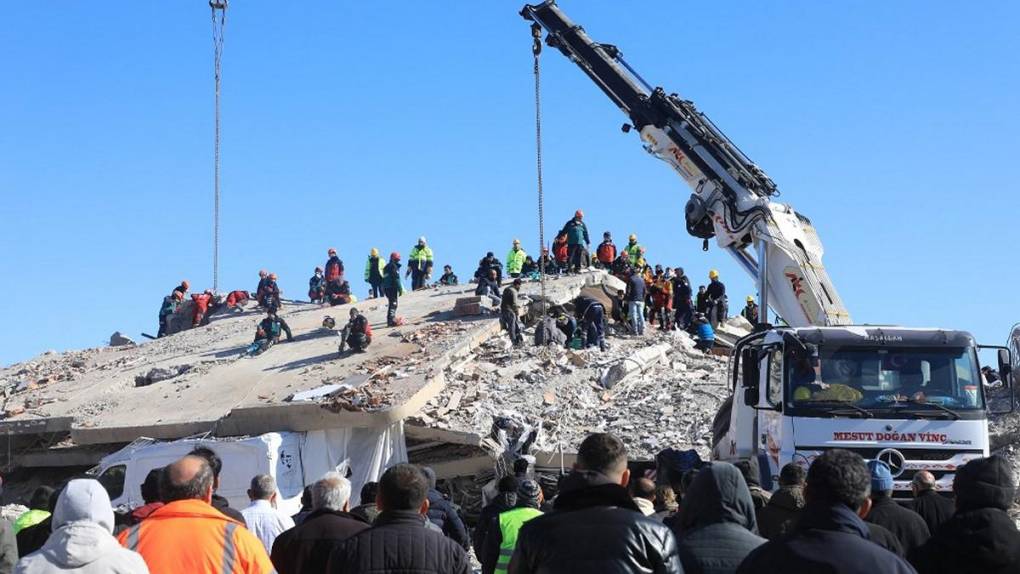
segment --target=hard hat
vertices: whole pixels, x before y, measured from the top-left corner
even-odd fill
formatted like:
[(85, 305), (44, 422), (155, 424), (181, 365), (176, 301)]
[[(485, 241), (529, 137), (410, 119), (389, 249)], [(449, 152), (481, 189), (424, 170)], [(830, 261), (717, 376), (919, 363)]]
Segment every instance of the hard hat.
[(719, 276), (718, 270), (713, 269), (711, 270), (710, 270), (708, 275), (710, 279), (717, 279)]
[(370, 256), (374, 257), (378, 257), (379, 253), (378, 249), (373, 247), (370, 251)]
[(184, 289), (188, 289), (190, 287), (190, 283), (186, 280), (182, 280), (181, 285)]
[(426, 237), (424, 236), (420, 236), (418, 239), (418, 244), (424, 245), (426, 242)]
[(330, 316), (328, 315), (323, 318), (322, 327), (328, 329), (333, 329), (335, 326), (335, 320)]
[(334, 255), (337, 253), (336, 249), (331, 247), (331, 248), (328, 249), (328, 254), (330, 255)]
[(611, 234), (608, 230), (603, 233), (603, 237), (606, 238), (611, 238)]
[(401, 258), (400, 253), (395, 251), (390, 254), (390, 259), (393, 260), (400, 260)]
[(749, 303), (755, 302), (754, 301), (754, 297), (749, 295), (749, 296), (746, 297), (746, 301)]
[(274, 281), (277, 280), (277, 275), (274, 273), (270, 273), (269, 275), (269, 279)]
[(575, 217), (578, 218), (583, 218), (584, 216), (584, 215), (583, 211), (579, 209), (575, 213)]
[(512, 242), (515, 245), (519, 245), (521, 244), (520, 240), (515, 238)]
[(629, 241), (634, 242), (638, 241), (637, 240), (637, 238), (636, 234), (631, 234), (629, 237)]

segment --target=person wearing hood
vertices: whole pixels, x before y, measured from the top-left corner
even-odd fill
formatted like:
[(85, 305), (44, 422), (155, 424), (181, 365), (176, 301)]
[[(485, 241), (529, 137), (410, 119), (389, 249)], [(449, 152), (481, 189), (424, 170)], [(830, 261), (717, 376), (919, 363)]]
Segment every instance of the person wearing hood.
[(93, 479), (76, 479), (69, 482), (60, 495), (53, 516), (53, 533), (41, 549), (26, 556), (19, 561), (14, 571), (18, 574), (140, 574), (149, 572), (144, 559), (135, 552), (122, 547), (113, 535), (114, 516), (108, 494), (99, 482)]
[(370, 286), (369, 298), (375, 298), (383, 296), (382, 286), (385, 263), (381, 257), (377, 248), (373, 247), (367, 259), (364, 275), (364, 279)]
[(450, 502), (436, 488), (436, 476), (434, 470), (429, 467), (422, 467), (421, 471), (427, 480), (428, 488), (427, 496), (428, 504), (427, 519), (441, 530), (444, 535), (458, 544), (466, 550), (470, 547), (470, 540), (465, 526), (461, 518)]
[(493, 521), (503, 512), (513, 509), (517, 504), (517, 491), (519, 487), (519, 480), (514, 476), (503, 476), (497, 483), (497, 492), (490, 503), (484, 506), (479, 513), (476, 527), (472, 533), (472, 544), (476, 557), (481, 556), (486, 538), (486, 534)]
[(761, 474), (758, 458), (753, 456), (745, 460), (737, 462), (735, 465), (740, 471), (749, 490), (751, 498), (753, 502), (756, 519), (760, 520), (760, 513), (767, 505), (771, 495), (761, 487), (760, 478)]
[(966, 573), (999, 574), (1020, 572), (1020, 532), (1007, 512), (1013, 502), (1016, 491), (1016, 478), (1011, 471), (1009, 462), (997, 454), (987, 458), (975, 459), (956, 469), (953, 488), (956, 499), (956, 513), (911, 557), (920, 574)]
[(628, 572), (643, 573), (682, 573), (675, 537), (667, 526), (642, 514), (626, 489), (630, 479), (630, 471), (627, 466), (627, 449), (621, 440), (609, 433), (595, 433), (587, 437), (579, 447), (574, 470), (562, 480), (552, 511), (527, 522), (520, 530), (515, 551), (509, 566), (509, 573), (524, 574), (559, 572), (584, 572), (588, 574)]
[(871, 508), (865, 517), (865, 521), (884, 527), (895, 535), (909, 560), (914, 550), (924, 544), (930, 537), (930, 532), (925, 522), (918, 514), (894, 501), (892, 497), (894, 485), (892, 473), (887, 463), (879, 460), (871, 460), (867, 462), (871, 478)]
[(700, 469), (689, 487), (683, 508), (680, 513), (680, 533), (675, 532), (678, 538), (680, 559), (685, 573), (716, 574), (733, 574), (749, 553), (767, 540), (757, 535), (757, 523), (751, 494), (740, 470), (732, 464), (721, 462), (707, 463)]
[(795, 463), (788, 463), (782, 467), (779, 477), (779, 489), (771, 495), (767, 504), (757, 515), (759, 532), (762, 536), (770, 540), (775, 540), (790, 533), (805, 503), (803, 493), (806, 472), (803, 467)]
[(868, 527), (860, 517), (870, 511), (870, 474), (864, 461), (858, 454), (842, 449), (831, 449), (816, 458), (808, 470), (805, 491), (806, 504), (792, 533), (784, 538), (767, 542), (751, 552), (737, 570), (738, 574), (817, 574), (823, 572), (829, 574), (914, 574), (914, 570), (906, 561), (871, 541)]
[(418, 238), (417, 244), (411, 249), (408, 259), (408, 267), (406, 274), (412, 276), (412, 290), (418, 290), (424, 288), (427, 282), (431, 277), (433, 266), (433, 251), (427, 244), (426, 238), (423, 236)]
[(495, 257), (493, 252), (486, 252), (486, 256), (479, 260), (479, 264), (474, 274), (475, 280), (479, 282), (488, 278), (495, 272), (496, 284), (500, 288), (503, 276), (503, 264)]
[(491, 518), (483, 544), (482, 553), (476, 553), (482, 567), (481, 574), (507, 574), (508, 566), (517, 542), (519, 531), (529, 521), (543, 514), (540, 508), (544, 499), (540, 485), (535, 480), (525, 479), (519, 482), (516, 498), (516, 506)]

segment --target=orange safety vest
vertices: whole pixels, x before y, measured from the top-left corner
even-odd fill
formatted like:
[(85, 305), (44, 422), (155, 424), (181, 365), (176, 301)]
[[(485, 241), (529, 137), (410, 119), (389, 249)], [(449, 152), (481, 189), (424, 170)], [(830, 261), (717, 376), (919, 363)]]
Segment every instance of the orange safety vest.
[(122, 532), (117, 538), (121, 545), (141, 554), (152, 574), (175, 573), (202, 574), (269, 574), (275, 570), (261, 542), (240, 523), (224, 515), (203, 500), (182, 500), (169, 503), (153, 512), (140, 523)]

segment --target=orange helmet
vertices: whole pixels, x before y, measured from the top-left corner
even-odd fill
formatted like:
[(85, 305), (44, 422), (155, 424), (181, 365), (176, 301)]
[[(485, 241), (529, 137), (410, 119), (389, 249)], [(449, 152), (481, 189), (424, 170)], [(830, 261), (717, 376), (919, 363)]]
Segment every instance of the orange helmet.
[(269, 279), (274, 281), (277, 280), (277, 275), (274, 273), (270, 273), (269, 275)]

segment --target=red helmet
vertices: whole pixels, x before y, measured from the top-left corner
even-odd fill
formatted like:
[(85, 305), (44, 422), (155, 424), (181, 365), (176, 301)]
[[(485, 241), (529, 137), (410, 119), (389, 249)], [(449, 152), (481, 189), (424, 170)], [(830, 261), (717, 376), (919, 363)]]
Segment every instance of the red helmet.
[(579, 209), (575, 213), (575, 217), (581, 219), (585, 216), (584, 215), (583, 211)]
[(390, 254), (390, 259), (393, 260), (400, 260), (401, 258), (400, 253), (395, 251)]

